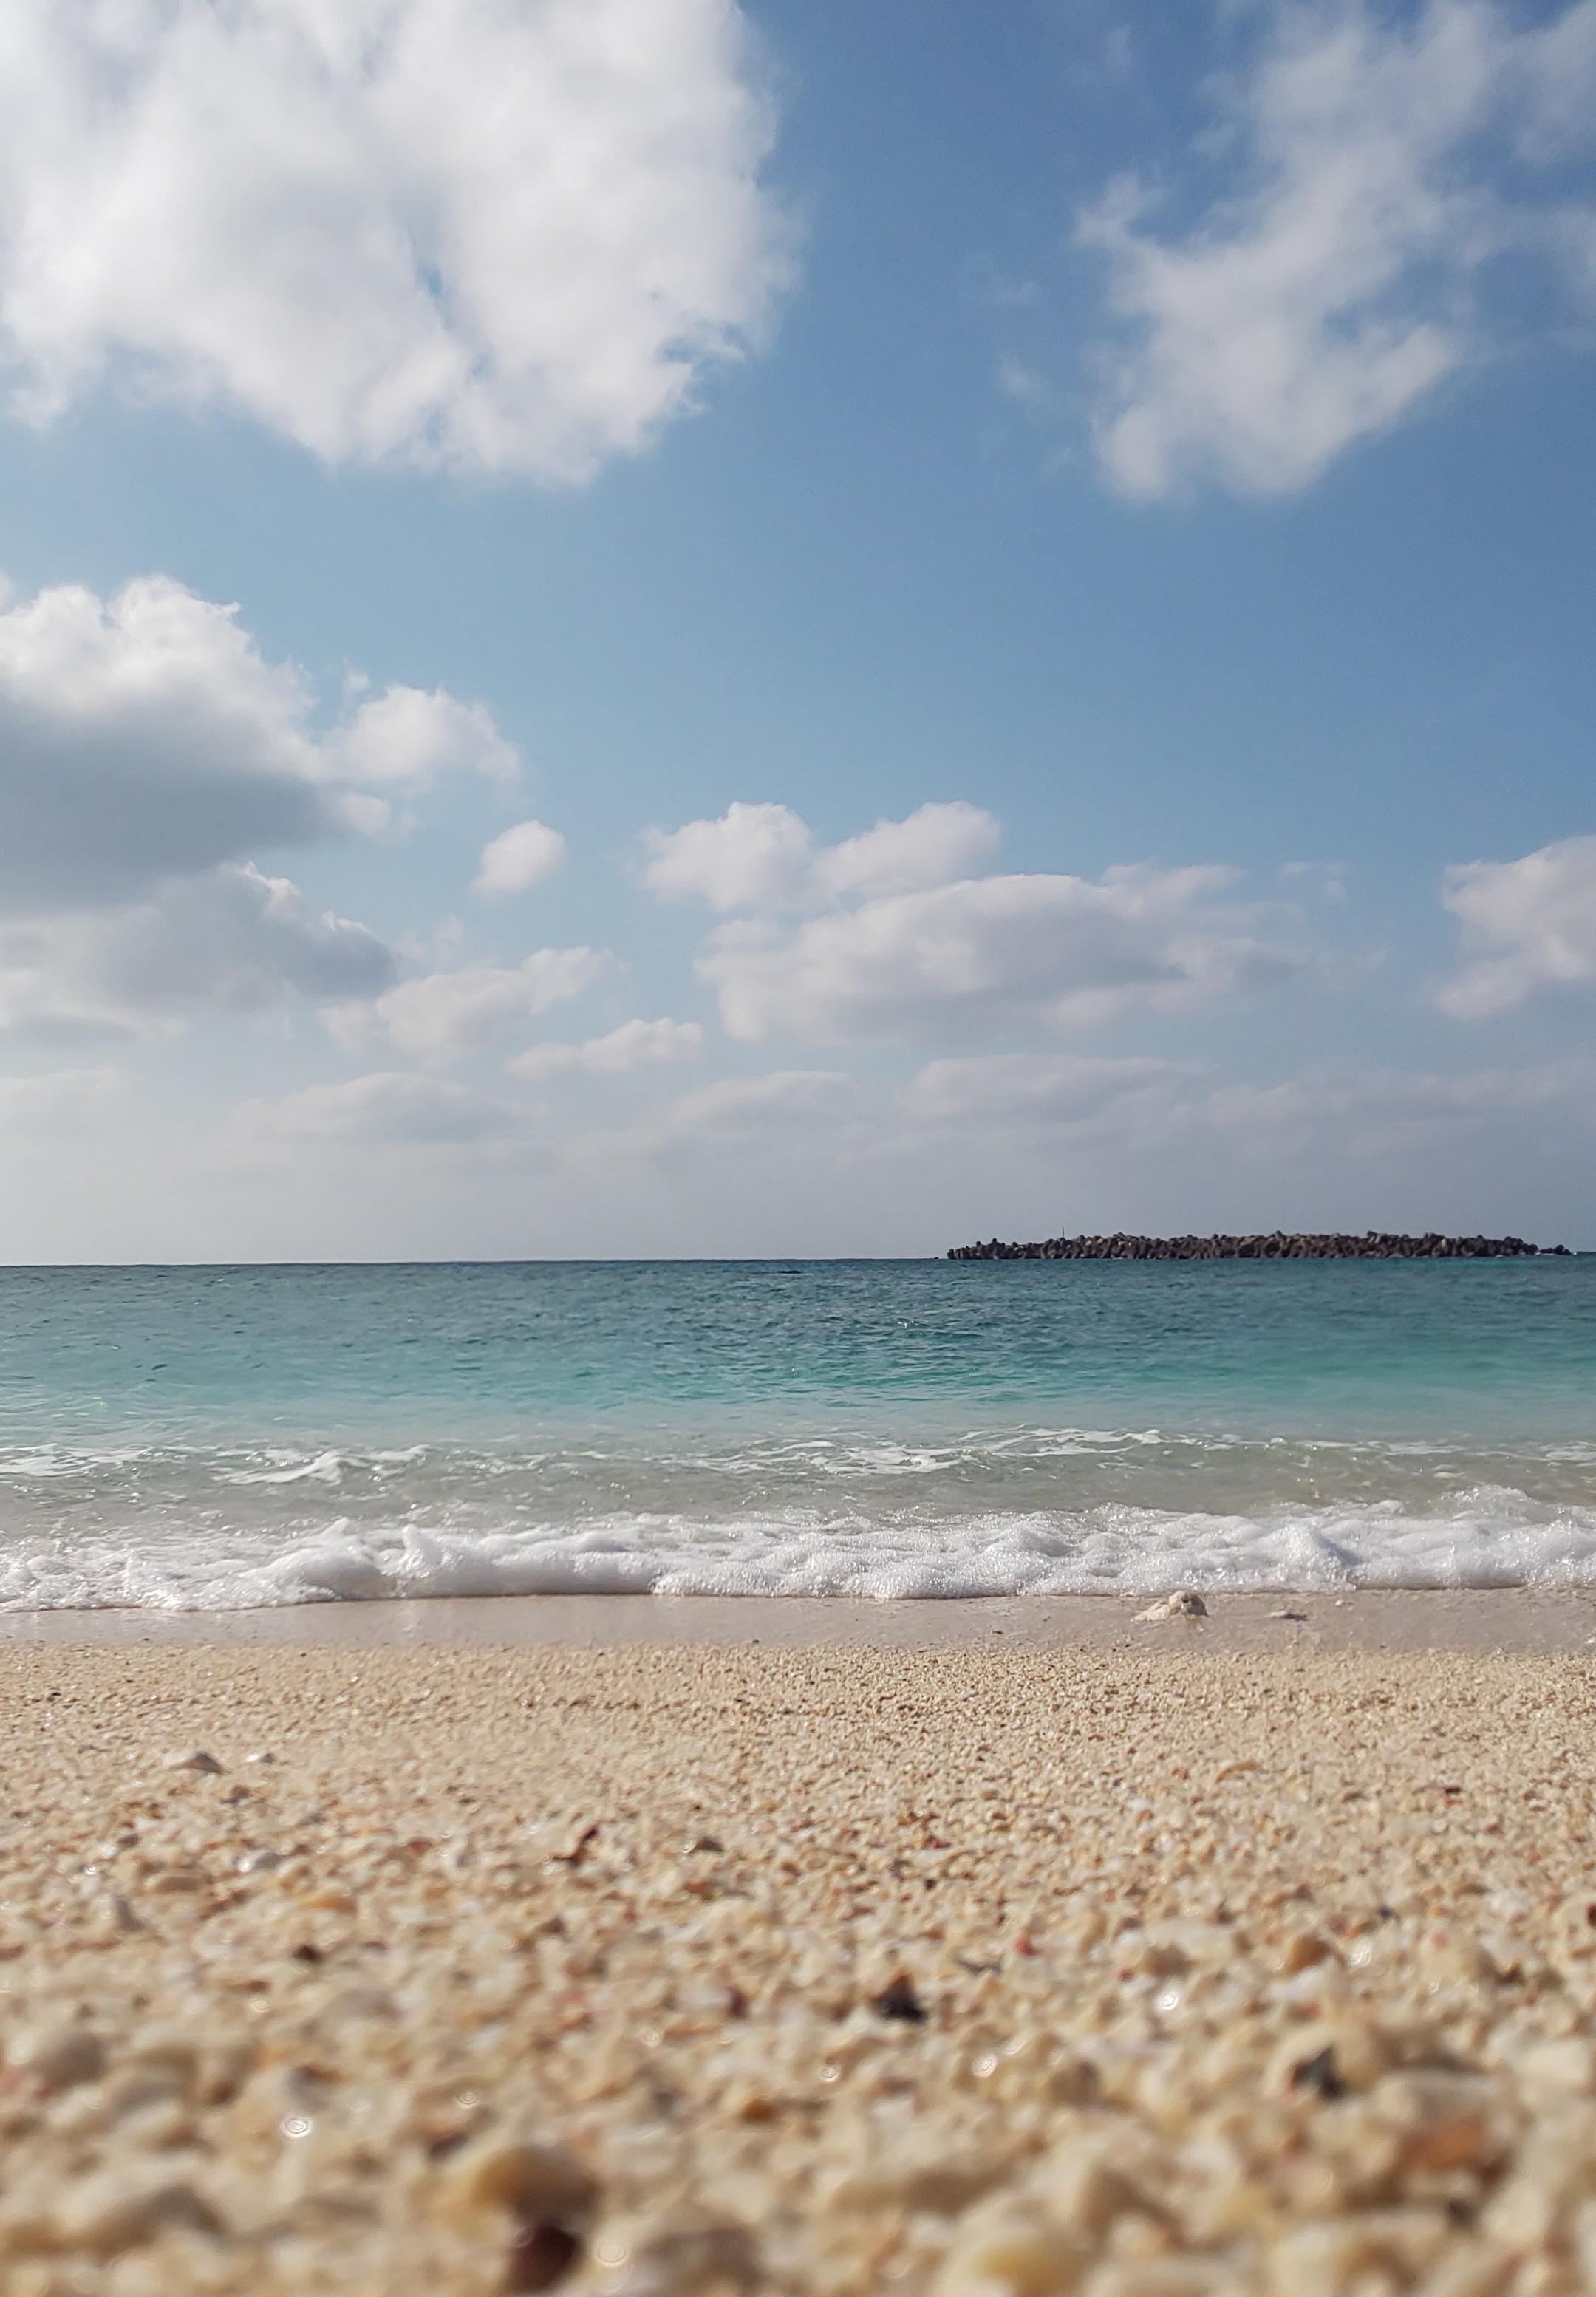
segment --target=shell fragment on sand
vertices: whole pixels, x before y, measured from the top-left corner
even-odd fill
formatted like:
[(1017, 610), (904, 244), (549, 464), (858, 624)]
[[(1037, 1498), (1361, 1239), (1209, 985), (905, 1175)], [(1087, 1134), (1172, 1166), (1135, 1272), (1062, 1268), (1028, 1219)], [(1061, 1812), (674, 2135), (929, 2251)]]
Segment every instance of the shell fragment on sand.
[(1202, 1597), (1190, 1590), (1173, 1591), (1135, 1615), (1137, 1622), (1156, 1623), (1180, 1618), (1205, 1618), (1209, 1617), (1207, 1607)]

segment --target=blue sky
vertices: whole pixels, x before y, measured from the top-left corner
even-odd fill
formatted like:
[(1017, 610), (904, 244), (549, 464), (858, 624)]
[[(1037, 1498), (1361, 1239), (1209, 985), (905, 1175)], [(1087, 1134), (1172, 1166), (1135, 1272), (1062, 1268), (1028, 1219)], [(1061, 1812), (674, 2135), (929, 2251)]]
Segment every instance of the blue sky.
[(25, 0), (0, 101), (0, 470), (9, 596), (0, 617), (0, 1255), (17, 1259), (934, 1250), (972, 1235), (1105, 1226), (1476, 1225), (1592, 1245), (1596, 908), (1590, 542), (1596, 504), (1596, 5), (933, 6), (730, 6), (726, 0), (286, 0), (220, 15), (203, 0), (103, 13)]

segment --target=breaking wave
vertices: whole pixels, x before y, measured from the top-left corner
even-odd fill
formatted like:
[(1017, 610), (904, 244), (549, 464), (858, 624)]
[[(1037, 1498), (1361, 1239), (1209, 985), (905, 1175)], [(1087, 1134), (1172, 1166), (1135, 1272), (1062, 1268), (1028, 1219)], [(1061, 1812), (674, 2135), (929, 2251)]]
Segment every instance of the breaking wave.
[(1148, 1596), (1185, 1585), (1209, 1592), (1596, 1585), (1596, 1447), (1575, 1442), (1494, 1452), (1458, 1444), (1312, 1442), (1137, 1430), (1026, 1428), (978, 1431), (952, 1441), (807, 1438), (630, 1449), (596, 1440), (539, 1453), (510, 1447), (31, 1447), (0, 1453), (0, 1609), (240, 1610), (327, 1601), (569, 1593), (935, 1598), (1096, 1593)]

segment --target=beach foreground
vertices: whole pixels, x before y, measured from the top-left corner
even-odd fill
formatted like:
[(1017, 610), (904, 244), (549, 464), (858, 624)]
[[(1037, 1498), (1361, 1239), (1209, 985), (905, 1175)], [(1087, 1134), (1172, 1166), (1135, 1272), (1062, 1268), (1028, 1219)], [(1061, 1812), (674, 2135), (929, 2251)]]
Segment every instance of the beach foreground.
[(1580, 1651), (1239, 1649), (1162, 1626), (1134, 1648), (1025, 1642), (345, 1647), (4, 1645), (0, 1676), (10, 1719), (0, 1980), (4, 2059), (0, 2280), (9, 2296), (611, 2289), (645, 2297), (715, 2289), (1159, 2297), (1254, 2290), (1311, 2297), (1576, 2291), (1596, 2280), (1596, 1875), (1591, 1850), (1596, 1659)]

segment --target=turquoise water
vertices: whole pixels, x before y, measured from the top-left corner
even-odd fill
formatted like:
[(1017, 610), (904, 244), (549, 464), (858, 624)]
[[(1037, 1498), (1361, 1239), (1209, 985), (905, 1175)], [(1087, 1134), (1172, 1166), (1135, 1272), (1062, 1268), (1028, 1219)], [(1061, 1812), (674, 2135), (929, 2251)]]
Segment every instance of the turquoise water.
[(948, 1264), (943, 1262), (580, 1264), (247, 1269), (0, 1271), (0, 1605), (237, 1606), (325, 1599), (564, 1590), (930, 1594), (1596, 1580), (1596, 1258), (1493, 1263)]

